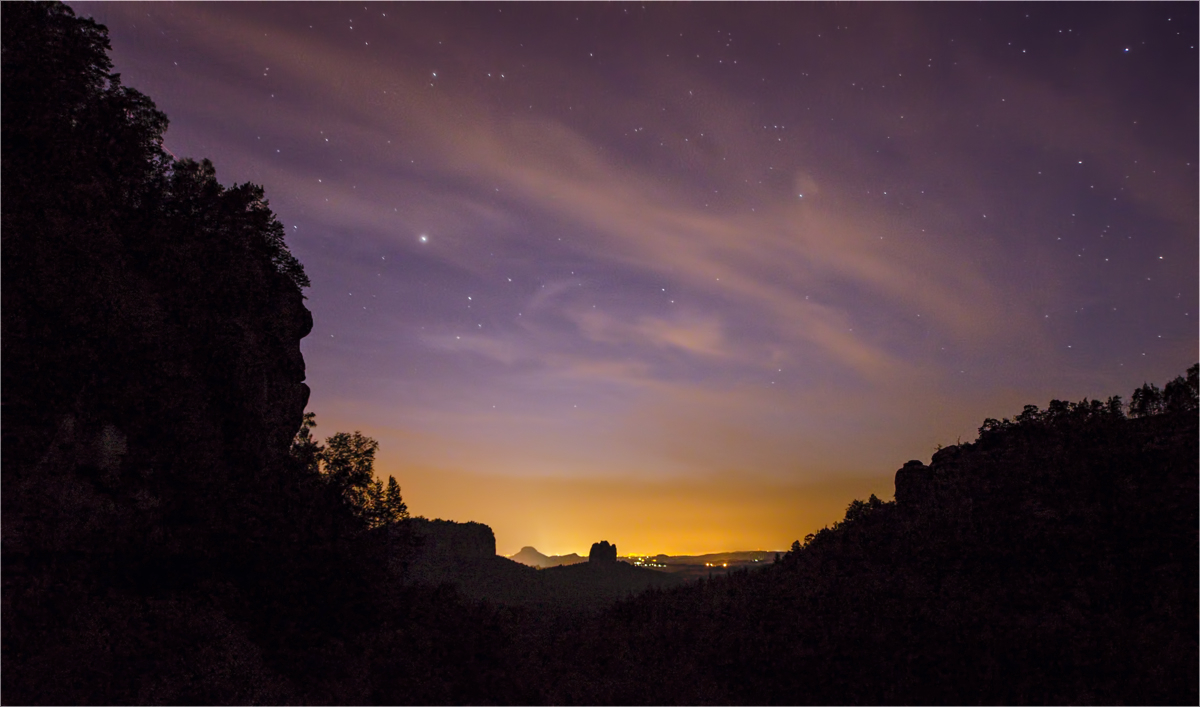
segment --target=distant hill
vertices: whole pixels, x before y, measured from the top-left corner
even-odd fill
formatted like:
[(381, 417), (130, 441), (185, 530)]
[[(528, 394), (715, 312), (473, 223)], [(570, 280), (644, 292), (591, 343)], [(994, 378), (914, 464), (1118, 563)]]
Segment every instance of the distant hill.
[(575, 564), (587, 562), (587, 558), (576, 554), (548, 556), (541, 553), (531, 546), (526, 546), (508, 559), (531, 567), (544, 568)]
[[(548, 611), (598, 609), (651, 588), (673, 587), (682, 583), (683, 578), (621, 562), (597, 564), (575, 555), (548, 557), (531, 548), (522, 550), (526, 559), (544, 558), (548, 561), (578, 559), (542, 569), (494, 554), (494, 533), (484, 524), (414, 518), (392, 529), (393, 535), (407, 539), (405, 543), (397, 545), (399, 561), (392, 563), (392, 570), (408, 584), (434, 586), (449, 584), (469, 600)], [(411, 538), (413, 549), (407, 543)]]

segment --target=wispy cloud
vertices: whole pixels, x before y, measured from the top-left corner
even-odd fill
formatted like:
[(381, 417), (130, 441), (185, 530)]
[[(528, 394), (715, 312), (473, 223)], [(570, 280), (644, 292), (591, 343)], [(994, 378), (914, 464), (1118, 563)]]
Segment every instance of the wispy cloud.
[[(813, 347), (830, 364), (868, 375), (894, 375), (905, 367), (888, 348), (883, 336), (854, 326), (857, 307), (901, 310), (945, 327), (946, 335), (987, 347), (989, 339), (1021, 333), (1021, 326), (1003, 326), (1018, 294), (997, 289), (955, 243), (954, 234), (927, 235), (919, 248), (895, 232), (920, 230), (833, 186), (820, 186), (807, 172), (791, 178), (810, 194), (787, 201), (769, 199), (761, 209), (697, 209), (690, 185), (672, 187), (656, 172), (612, 160), (603, 145), (545, 114), (489, 115), (471, 94), (438, 89), (436, 80), (398, 68), (379, 67), (370, 75), (347, 81), (355, 72), (341, 51), (277, 31), (263, 41), (256, 27), (230, 25), (200, 13), (213, 27), (268, 62), (298, 55), (299, 61), (282, 64), (305, 78), (310, 94), (324, 95), (327, 104), (357, 115), (351, 125), (359, 144), (386, 144), (388, 135), (408, 142), (424, 164), (417, 173), (441, 183), (439, 213), (477, 214), (461, 228), (478, 228), (505, 219), (503, 208), (480, 201), (485, 194), (558, 219), (580, 235), (571, 242), (588, 256), (654, 274), (712, 298), (731, 300), (747, 310), (743, 317), (766, 317), (780, 346)], [(633, 325), (646, 342), (715, 355), (718, 331), (646, 319)], [(394, 178), (376, 168), (373, 175), (385, 181), (372, 188), (399, 191), (395, 212), (427, 209), (428, 200), (411, 170), (400, 159)], [(337, 212), (366, 228), (379, 223), (379, 201), (360, 197), (342, 185)], [(686, 83), (703, 87), (710, 106), (738, 106), (738, 101), (696, 76)], [(609, 106), (614, 116), (636, 114), (641, 96), (627, 96)], [(715, 108), (723, 113), (710, 122), (750, 124), (750, 118), (737, 108)], [(561, 282), (539, 293), (530, 304), (535, 310), (563, 292)], [(746, 146), (726, 131), (724, 152), (736, 152)], [(294, 130), (311, 131), (311, 126), (293, 120)], [(858, 293), (852, 302), (838, 296), (849, 290)]]
[(721, 358), (733, 355), (724, 338), (720, 320), (711, 316), (684, 316), (669, 320), (665, 318), (642, 316), (631, 322), (594, 310), (584, 310), (573, 314), (576, 323), (583, 334), (592, 341), (609, 344), (626, 344), (659, 348), (666, 348), (693, 355)]

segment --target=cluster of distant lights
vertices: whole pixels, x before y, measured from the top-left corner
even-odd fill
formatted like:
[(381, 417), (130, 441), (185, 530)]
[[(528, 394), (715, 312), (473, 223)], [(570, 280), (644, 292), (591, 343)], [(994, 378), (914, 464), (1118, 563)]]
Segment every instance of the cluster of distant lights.
[(644, 567), (654, 567), (665, 568), (666, 564), (659, 564), (650, 561), (650, 558), (630, 558), (634, 561), (631, 563), (635, 566)]
[[(652, 567), (665, 568), (667, 565), (656, 563), (651, 561), (652, 558), (642, 557), (633, 557), (629, 558), (634, 566), (645, 567)], [(728, 568), (728, 562), (722, 563), (710, 563), (706, 562), (705, 567), (717, 567)], [(760, 562), (760, 559), (753, 559), (752, 562)]]

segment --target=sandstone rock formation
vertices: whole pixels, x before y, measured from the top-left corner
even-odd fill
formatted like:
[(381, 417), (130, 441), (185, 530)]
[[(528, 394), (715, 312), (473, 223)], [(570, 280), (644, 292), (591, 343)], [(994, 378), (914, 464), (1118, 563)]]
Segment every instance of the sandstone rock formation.
[(611, 564), (616, 562), (617, 552), (616, 544), (611, 544), (606, 541), (601, 541), (592, 545), (589, 554), (589, 563)]
[(460, 522), (438, 519), (431, 520), (421, 517), (408, 519), (403, 523), (416, 541), (416, 551), (418, 561), (426, 559), (438, 562), (489, 559), (496, 556), (496, 544), (493, 530), (487, 525), (475, 522)]
[(236, 531), (231, 507), (251, 497), (246, 485), (259, 483), (265, 470), (283, 465), (309, 396), (299, 341), (313, 328), (300, 288), (308, 281), (283, 242), (283, 229), (268, 208), (261, 189), (250, 185), (222, 187), (210, 163), (170, 159), (160, 146), (167, 119), (144, 97), (123, 87), (108, 71), (103, 35), (58, 6), (24, 5), (6, 9), (6, 26), (23, 40), (6, 33), (4, 140), (2, 367), (3, 542), (6, 560), (41, 552), (88, 552), (123, 537), (162, 543), (161, 550), (172, 554)]
[[(151, 675), (140, 663), (150, 652), (213, 677), (210, 686), (257, 664), (242, 656), (220, 666), (195, 653), (194, 646), (218, 646), (215, 656), (242, 640), (220, 612), (193, 598), (221, 589), (226, 600), (250, 602), (265, 584), (242, 580), (255, 572), (276, 579), (264, 566), (303, 534), (278, 521), (295, 516), (298, 506), (322, 509), (320, 492), (304, 492), (290, 464), (289, 449), (309, 396), (299, 342), (313, 327), (300, 290), (308, 281), (284, 243), (283, 227), (269, 210), (262, 189), (251, 185), (222, 186), (211, 163), (171, 159), (161, 146), (167, 120), (148, 98), (121, 85), (108, 60), (106, 30), (61, 5), (26, 3), (3, 7), (3, 198), (0, 219), (3, 272), (0, 389), (4, 420), (0, 446), (5, 702), (35, 703), (223, 701), (212, 693), (139, 692), (124, 677)], [(105, 635), (102, 662), (88, 667), (109, 682), (68, 678), (88, 635)], [(172, 604), (170, 623), (154, 624), (146, 597)], [(301, 577), (300, 560), (320, 555), (310, 544), (283, 563)], [(336, 541), (343, 532), (332, 522), (311, 534)], [(225, 701), (279, 701), (283, 698), (238, 693)], [(207, 616), (197, 634), (188, 634), (188, 621)]]
[(906, 463), (895, 475), (895, 498), (898, 505), (902, 507), (918, 505), (927, 498), (932, 486), (932, 470), (917, 459)]

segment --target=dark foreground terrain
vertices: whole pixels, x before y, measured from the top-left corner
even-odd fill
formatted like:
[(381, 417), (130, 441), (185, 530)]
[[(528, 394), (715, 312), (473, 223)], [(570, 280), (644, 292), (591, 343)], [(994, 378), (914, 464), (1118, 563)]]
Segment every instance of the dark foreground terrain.
[[(422, 563), (422, 524), (405, 516), (399, 494), (371, 482), (369, 439), (336, 434), (321, 467), (302, 423), (308, 394), (299, 342), (312, 326), (301, 292), (308, 282), (258, 187), (219, 185), (212, 164), (172, 159), (160, 147), (167, 118), (110, 72), (106, 32), (60, 5), (3, 2), (2, 405), (2, 702), (11, 704), (244, 703), (937, 703), (1197, 704), (1198, 602), (1197, 367), (1160, 390), (1143, 386), (1131, 399), (1029, 406), (1012, 420), (986, 420), (976, 441), (940, 450), (928, 465), (911, 461), (896, 473), (896, 501), (853, 501), (842, 521), (796, 544), (778, 563), (621, 599), (591, 594), (588, 611), (550, 611), (488, 590), (488, 568), (469, 578), (442, 578)], [(569, 593), (593, 592), (604, 569), (585, 565), (557, 568)]]

